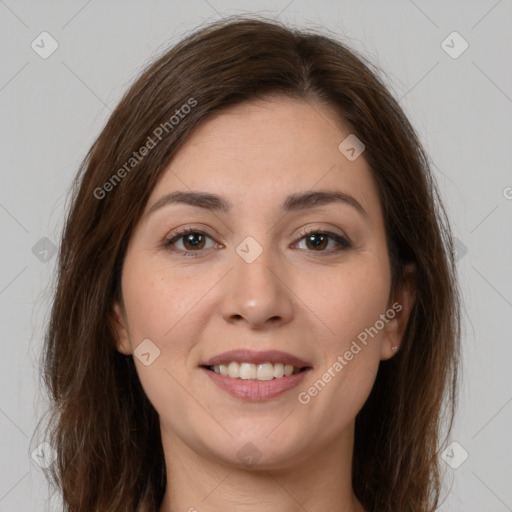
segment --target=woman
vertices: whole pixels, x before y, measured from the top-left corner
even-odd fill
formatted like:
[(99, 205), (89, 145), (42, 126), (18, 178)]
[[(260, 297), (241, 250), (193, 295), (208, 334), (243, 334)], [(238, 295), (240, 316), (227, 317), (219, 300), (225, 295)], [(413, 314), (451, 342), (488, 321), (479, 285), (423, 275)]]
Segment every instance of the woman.
[(53, 403), (48, 439), (59, 455), (50, 473), (69, 511), (275, 511), (315, 510), (425, 512), (437, 509), (442, 491), (438, 455), (443, 445), (442, 428), (451, 429), (456, 402), (460, 319), (450, 228), (426, 156), (410, 123), (365, 59), (332, 38), (256, 18), (234, 17), (195, 31), (149, 66), (124, 96), (81, 165), (62, 239), (57, 286), (44, 351), (44, 375)]

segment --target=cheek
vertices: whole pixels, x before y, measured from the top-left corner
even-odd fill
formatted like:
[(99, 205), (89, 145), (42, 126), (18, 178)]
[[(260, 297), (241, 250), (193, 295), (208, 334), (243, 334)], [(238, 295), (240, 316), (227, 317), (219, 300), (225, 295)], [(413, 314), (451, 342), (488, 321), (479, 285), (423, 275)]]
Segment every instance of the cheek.
[(325, 348), (332, 358), (333, 351), (337, 353), (346, 347), (362, 332), (374, 325), (386, 310), (390, 286), (390, 273), (386, 258), (379, 258), (376, 253), (359, 254), (350, 262), (337, 268), (331, 267), (328, 272), (323, 268), (316, 270), (314, 274), (298, 278), (297, 287), (299, 297), (308, 298), (303, 302), (314, 312), (318, 319), (317, 324), (325, 326)]
[[(331, 403), (334, 416), (340, 415), (340, 419), (347, 417), (347, 407), (355, 415), (366, 399), (371, 390), (380, 363), (381, 351), (381, 342), (384, 332), (381, 315), (386, 313), (390, 284), (390, 272), (387, 259), (376, 252), (369, 252), (362, 255), (358, 255), (353, 264), (342, 267), (321, 279), (310, 281), (316, 283), (314, 288), (308, 288), (312, 303), (308, 303), (313, 311), (317, 312), (320, 322), (316, 324), (328, 326), (328, 330), (323, 330), (326, 334), (320, 339), (323, 355), (319, 376), (321, 381), (308, 395), (315, 401), (314, 410), (322, 404)], [(346, 404), (339, 410), (335, 408), (338, 403)], [(312, 398), (321, 395), (320, 399)]]
[[(123, 295), (128, 321), (130, 342), (134, 355), (134, 361), (142, 384), (151, 401), (160, 400), (170, 405), (169, 396), (179, 396), (181, 387), (190, 372), (194, 370), (197, 363), (194, 348), (204, 336), (203, 331), (208, 318), (211, 314), (211, 297), (208, 293), (220, 279), (219, 274), (206, 271), (192, 273), (181, 271), (162, 262), (162, 258), (152, 258), (142, 252), (133, 253), (126, 258), (123, 270)], [(157, 355), (148, 367), (137, 356), (137, 348), (143, 340), (150, 340), (149, 351)]]
[[(190, 403), (190, 398), (185, 390), (186, 384), (187, 364), (191, 350), (199, 336), (197, 333), (200, 308), (194, 306), (205, 293), (204, 286), (210, 280), (192, 279), (182, 276), (174, 269), (169, 269), (145, 255), (132, 254), (125, 259), (122, 281), (123, 295), (129, 326), (130, 347), (135, 351), (133, 358), (139, 379), (147, 397), (161, 416), (172, 418), (175, 410), (185, 411)], [(146, 348), (137, 352), (139, 346), (143, 340)], [(141, 352), (150, 354), (145, 358), (136, 356)], [(187, 414), (193, 413), (189, 409)]]
[(303, 388), (299, 401), (312, 416), (320, 418), (324, 425), (329, 425), (325, 430), (325, 436), (335, 436), (338, 428), (349, 423), (363, 406), (373, 386), (380, 361), (382, 330), (375, 330), (375, 325), (380, 326), (380, 316), (386, 312), (390, 281), (390, 273), (386, 258), (381, 258), (377, 254), (369, 253), (357, 258), (359, 262), (331, 274), (328, 279), (315, 282), (327, 287), (323, 290), (321, 286), (315, 287), (314, 295), (317, 299), (316, 308), (322, 321), (330, 327), (329, 334), (322, 338), (324, 357), (315, 380), (310, 383), (310, 388)]
[[(352, 423), (366, 402), (374, 383), (378, 365), (378, 359), (369, 357), (360, 353), (349, 362), (341, 363), (334, 358), (333, 363), (323, 368), (326, 372), (321, 373), (311, 382), (309, 387), (300, 390), (297, 398), (299, 413), (307, 418), (315, 418), (314, 422), (306, 420), (301, 427), (301, 436), (316, 438), (322, 443), (334, 442), (342, 431)], [(336, 369), (335, 364), (336, 360), (340, 366), (341, 370)], [(323, 426), (319, 431), (318, 425)]]
[(204, 294), (212, 277), (205, 274), (202, 278), (185, 275), (175, 268), (168, 268), (159, 261), (154, 260), (142, 255), (126, 260), (123, 272), (123, 294), (133, 344), (141, 337), (154, 339), (156, 343), (166, 345), (169, 339), (175, 337), (176, 331), (182, 331), (191, 324), (187, 320), (195, 314), (195, 306)]

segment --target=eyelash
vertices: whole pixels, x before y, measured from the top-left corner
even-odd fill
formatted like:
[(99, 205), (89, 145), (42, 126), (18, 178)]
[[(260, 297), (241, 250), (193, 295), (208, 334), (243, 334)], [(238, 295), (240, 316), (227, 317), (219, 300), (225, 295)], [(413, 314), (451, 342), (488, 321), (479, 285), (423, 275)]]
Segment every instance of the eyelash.
[[(311, 252), (317, 252), (321, 253), (325, 252), (328, 254), (337, 253), (351, 248), (352, 244), (348, 239), (336, 233), (329, 231), (321, 230), (313, 228), (308, 228), (300, 233), (299, 242), (312, 234), (318, 234), (327, 236), (339, 244), (339, 247), (330, 251), (308, 251)], [(202, 231), (192, 228), (185, 228), (173, 234), (171, 238), (165, 240), (163, 245), (168, 250), (174, 253), (179, 253), (184, 256), (189, 257), (197, 257), (201, 255), (202, 250), (193, 251), (177, 249), (172, 247), (175, 242), (190, 234), (200, 234), (210, 238), (210, 236)]]

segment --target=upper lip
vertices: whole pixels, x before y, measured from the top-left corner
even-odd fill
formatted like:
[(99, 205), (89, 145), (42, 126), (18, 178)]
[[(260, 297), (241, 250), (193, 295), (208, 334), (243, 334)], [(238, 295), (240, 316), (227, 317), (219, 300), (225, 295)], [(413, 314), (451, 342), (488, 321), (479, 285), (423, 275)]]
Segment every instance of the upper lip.
[(255, 351), (248, 349), (234, 349), (217, 355), (200, 364), (200, 366), (214, 366), (222, 364), (228, 364), (233, 361), (240, 362), (240, 363), (245, 362), (254, 364), (273, 363), (280, 363), (293, 365), (294, 367), (299, 368), (310, 367), (311, 364), (291, 354), (281, 351), (275, 350), (259, 351)]

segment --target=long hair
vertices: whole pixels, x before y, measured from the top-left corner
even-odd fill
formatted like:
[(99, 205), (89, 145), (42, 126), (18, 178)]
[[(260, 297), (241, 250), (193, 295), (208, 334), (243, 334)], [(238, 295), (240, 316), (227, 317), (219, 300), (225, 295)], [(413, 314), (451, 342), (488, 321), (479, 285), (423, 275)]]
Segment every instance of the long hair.
[(460, 328), (459, 296), (451, 231), (427, 157), (415, 131), (379, 76), (379, 70), (355, 51), (334, 38), (312, 30), (293, 29), (259, 17), (236, 16), (206, 25), (191, 33), (148, 66), (123, 97), (85, 157), (75, 178), (61, 242), (55, 288), (41, 361), (43, 381), (51, 400), (46, 438), (58, 455), (47, 476), (60, 492), (66, 512), (152, 511), (159, 507), (165, 491), (166, 473), (157, 413), (141, 387), (132, 357), (117, 352), (112, 316), (113, 302), (120, 299), (120, 277), (127, 244), (157, 181), (184, 141), (209, 115), (249, 100), (274, 95), (326, 103), (366, 146), (364, 156), (377, 183), (384, 216), (394, 290), (405, 282), (407, 267), (414, 266), (415, 299), (399, 352), (390, 360), (381, 363), (371, 394), (356, 418), (352, 476), (353, 491), (367, 510), (383, 512), (430, 512), (438, 507), (442, 486), (439, 458), (444, 424), (451, 431), (457, 399)]

